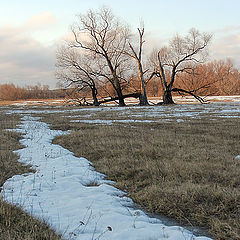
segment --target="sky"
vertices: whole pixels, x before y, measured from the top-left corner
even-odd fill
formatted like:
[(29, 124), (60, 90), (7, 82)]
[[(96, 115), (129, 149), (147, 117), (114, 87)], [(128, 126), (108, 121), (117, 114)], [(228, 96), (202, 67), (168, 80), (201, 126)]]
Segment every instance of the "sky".
[(195, 28), (202, 32), (207, 32), (213, 34), (212, 43), (211, 41), (209, 59), (222, 59), (231, 58), (236, 67), (240, 68), (240, 19), (239, 14), (240, 4), (239, 0), (172, 0), (167, 1), (165, 0), (123, 0), (119, 1), (103, 0), (43, 0), (39, 1), (21, 0), (0, 0), (0, 84), (9, 83), (13, 83), (19, 86), (34, 85), (38, 83), (55, 88), (57, 81), (55, 78), (56, 49), (61, 45), (63, 40), (69, 33), (70, 25), (77, 21), (77, 14), (84, 14), (90, 9), (97, 9), (104, 5), (111, 8), (114, 14), (128, 24), (134, 33), (142, 20), (144, 22), (145, 32), (145, 47), (149, 52), (154, 48), (160, 48), (177, 33), (184, 36), (190, 28)]

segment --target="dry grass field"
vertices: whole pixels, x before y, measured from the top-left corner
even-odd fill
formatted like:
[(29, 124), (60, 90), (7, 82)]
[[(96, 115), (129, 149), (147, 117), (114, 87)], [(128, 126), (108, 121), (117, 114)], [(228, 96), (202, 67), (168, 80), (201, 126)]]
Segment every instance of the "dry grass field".
[[(240, 239), (240, 178), (240, 162), (234, 158), (239, 154), (240, 142), (239, 118), (220, 118), (214, 121), (207, 113), (203, 119), (194, 119), (178, 122), (173, 117), (170, 121), (154, 122), (118, 123), (110, 125), (75, 122), (69, 121), (73, 118), (82, 119), (92, 112), (83, 111), (83, 116), (79, 112), (69, 116), (69, 113), (57, 114), (49, 114), (42, 119), (48, 122), (53, 129), (71, 130), (70, 134), (58, 137), (53, 142), (71, 150), (77, 156), (84, 156), (92, 162), (96, 170), (106, 174), (107, 178), (116, 182), (117, 187), (127, 192), (132, 199), (150, 213), (162, 214), (175, 219), (180, 223), (192, 226), (199, 226), (207, 230), (214, 239)], [(122, 118), (117, 112), (97, 111), (91, 119), (100, 119), (105, 120)], [(147, 115), (141, 120), (148, 119)]]
[[(239, 118), (231, 112), (220, 118), (213, 110), (211, 114), (206, 111), (199, 115), (201, 117), (176, 116), (169, 116), (174, 112), (179, 111), (174, 106), (164, 110), (165, 115), (159, 116), (149, 115), (146, 109), (142, 108), (113, 108), (107, 111), (102, 108), (97, 109), (93, 108), (63, 107), (45, 107), (32, 108), (32, 115), (41, 117), (42, 121), (49, 123), (52, 129), (71, 130), (69, 134), (55, 138), (54, 143), (69, 149), (77, 156), (82, 156), (91, 161), (96, 170), (105, 174), (108, 179), (115, 181), (115, 186), (127, 192), (131, 198), (150, 214), (160, 214), (177, 220), (180, 224), (200, 227), (215, 239), (224, 240), (230, 239), (235, 240), (240, 239), (240, 162), (235, 157), (240, 154), (240, 127)], [(19, 135), (12, 133), (7, 133), (1, 129), (1, 135), (7, 134), (13, 143), (7, 144), (9, 153), (13, 150), (20, 147), (18, 143)], [(16, 166), (17, 171), (11, 173), (5, 177), (1, 176), (1, 184), (10, 176), (19, 172), (29, 171), (29, 168), (21, 170)], [(13, 128), (15, 124), (14, 120), (19, 118), (15, 115), (11, 115)], [(58, 239), (58, 235), (51, 238), (44, 237), (38, 239)], [(188, 113), (195, 112), (195, 107), (189, 109)], [(94, 120), (103, 124), (87, 123)], [(10, 128), (10, 126), (1, 124), (1, 128)], [(13, 155), (12, 159), (16, 162), (17, 157)], [(1, 152), (1, 159), (3, 159), (4, 152)], [(6, 161), (11, 161), (5, 157)], [(114, 118), (115, 122), (111, 122)]]

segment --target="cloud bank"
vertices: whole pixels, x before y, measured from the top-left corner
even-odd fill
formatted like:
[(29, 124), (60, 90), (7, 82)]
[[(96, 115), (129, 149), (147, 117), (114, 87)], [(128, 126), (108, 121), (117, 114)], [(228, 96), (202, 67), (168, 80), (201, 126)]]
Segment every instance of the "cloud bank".
[(55, 57), (55, 46), (47, 46), (34, 38), (33, 34), (46, 28), (56, 23), (55, 18), (48, 12), (35, 16), (28, 20), (20, 26), (13, 26), (9, 25), (1, 27), (0, 28), (0, 83), (13, 83), (20, 86), (29, 85), (33, 85), (40, 83), (43, 85), (48, 85), (54, 89), (56, 82), (54, 75)]
[(227, 27), (215, 31), (213, 38), (213, 42), (210, 49), (210, 54), (212, 59), (225, 59), (229, 58), (232, 59), (236, 66), (240, 69), (240, 26), (227, 26)]
[[(54, 30), (59, 24), (54, 15), (49, 12), (45, 12), (34, 16), (19, 25), (10, 25), (0, 26), (0, 84), (7, 83), (13, 83), (19, 86), (32, 85), (39, 83), (43, 85), (48, 85), (52, 88), (55, 88), (57, 81), (54, 76), (55, 68), (55, 59), (56, 43), (61, 40), (55, 38), (55, 43), (48, 44), (48, 37), (54, 39), (55, 35)], [(210, 60), (217, 59), (224, 59), (231, 58), (237, 67), (240, 69), (240, 26), (225, 26), (224, 28), (213, 31), (213, 40), (210, 49)], [(157, 34), (150, 31), (146, 35), (146, 40), (145, 51), (148, 55), (152, 50), (152, 48), (159, 48), (169, 40), (160, 38)], [(67, 33), (61, 39), (71, 38), (70, 37)]]

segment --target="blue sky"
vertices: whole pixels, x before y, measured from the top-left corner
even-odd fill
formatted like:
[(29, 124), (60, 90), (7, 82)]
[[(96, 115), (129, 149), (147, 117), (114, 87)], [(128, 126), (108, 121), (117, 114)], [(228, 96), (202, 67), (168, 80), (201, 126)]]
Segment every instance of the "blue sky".
[(175, 0), (144, 0), (124, 0), (120, 1), (100, 0), (43, 0), (39, 1), (21, 0), (0, 0), (1, 5), (0, 12), (0, 83), (7, 83), (11, 82), (17, 85), (30, 85), (38, 82), (55, 87), (54, 73), (55, 55), (56, 47), (59, 43), (61, 38), (68, 33), (69, 27), (76, 19), (76, 15), (80, 13), (85, 13), (90, 8), (96, 9), (104, 5), (108, 6), (112, 9), (114, 14), (128, 23), (134, 32), (138, 26), (140, 21), (143, 20), (146, 32), (146, 48), (159, 47), (176, 33), (185, 34), (189, 29), (193, 27), (203, 32), (208, 32), (213, 34), (213, 40), (210, 50), (211, 58), (221, 59), (232, 58), (236, 65), (240, 68), (240, 19), (239, 15), (240, 5), (240, 0), (194, 0), (183, 0), (179, 1)]

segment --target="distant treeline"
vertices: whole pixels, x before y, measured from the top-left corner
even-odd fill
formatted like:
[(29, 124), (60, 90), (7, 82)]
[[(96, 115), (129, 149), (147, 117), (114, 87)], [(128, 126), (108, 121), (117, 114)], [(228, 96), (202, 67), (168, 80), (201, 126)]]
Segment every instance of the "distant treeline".
[(20, 87), (13, 84), (1, 84), (0, 87), (0, 100), (18, 100), (37, 99), (52, 99), (61, 98), (65, 97), (65, 93), (61, 90), (60, 89), (56, 90), (50, 90), (48, 85), (44, 85), (42, 86), (39, 84), (32, 86)]
[[(214, 61), (199, 65), (195, 70), (195, 74), (187, 74), (187, 73), (179, 75), (176, 80), (176, 86), (180, 88), (191, 89), (198, 89), (199, 84), (199, 89), (198, 94), (203, 96), (214, 95), (240, 95), (240, 71), (233, 66), (232, 62), (229, 60), (227, 61)], [(72, 98), (91, 97), (91, 93), (88, 88), (80, 91), (76, 88), (50, 90), (48, 85), (44, 85), (38, 84), (34, 86), (19, 87), (13, 84), (2, 84), (0, 87), (0, 100), (41, 99)], [(163, 92), (161, 85), (158, 78), (153, 78), (146, 84), (147, 95), (150, 97), (161, 97)], [(103, 97), (114, 96), (114, 91), (108, 81), (103, 82), (97, 86), (98, 90), (98, 96)], [(133, 89), (139, 89), (139, 82), (137, 76), (133, 76), (129, 80), (124, 89), (125, 94), (129, 92)], [(204, 84), (205, 88), (201, 88)]]

